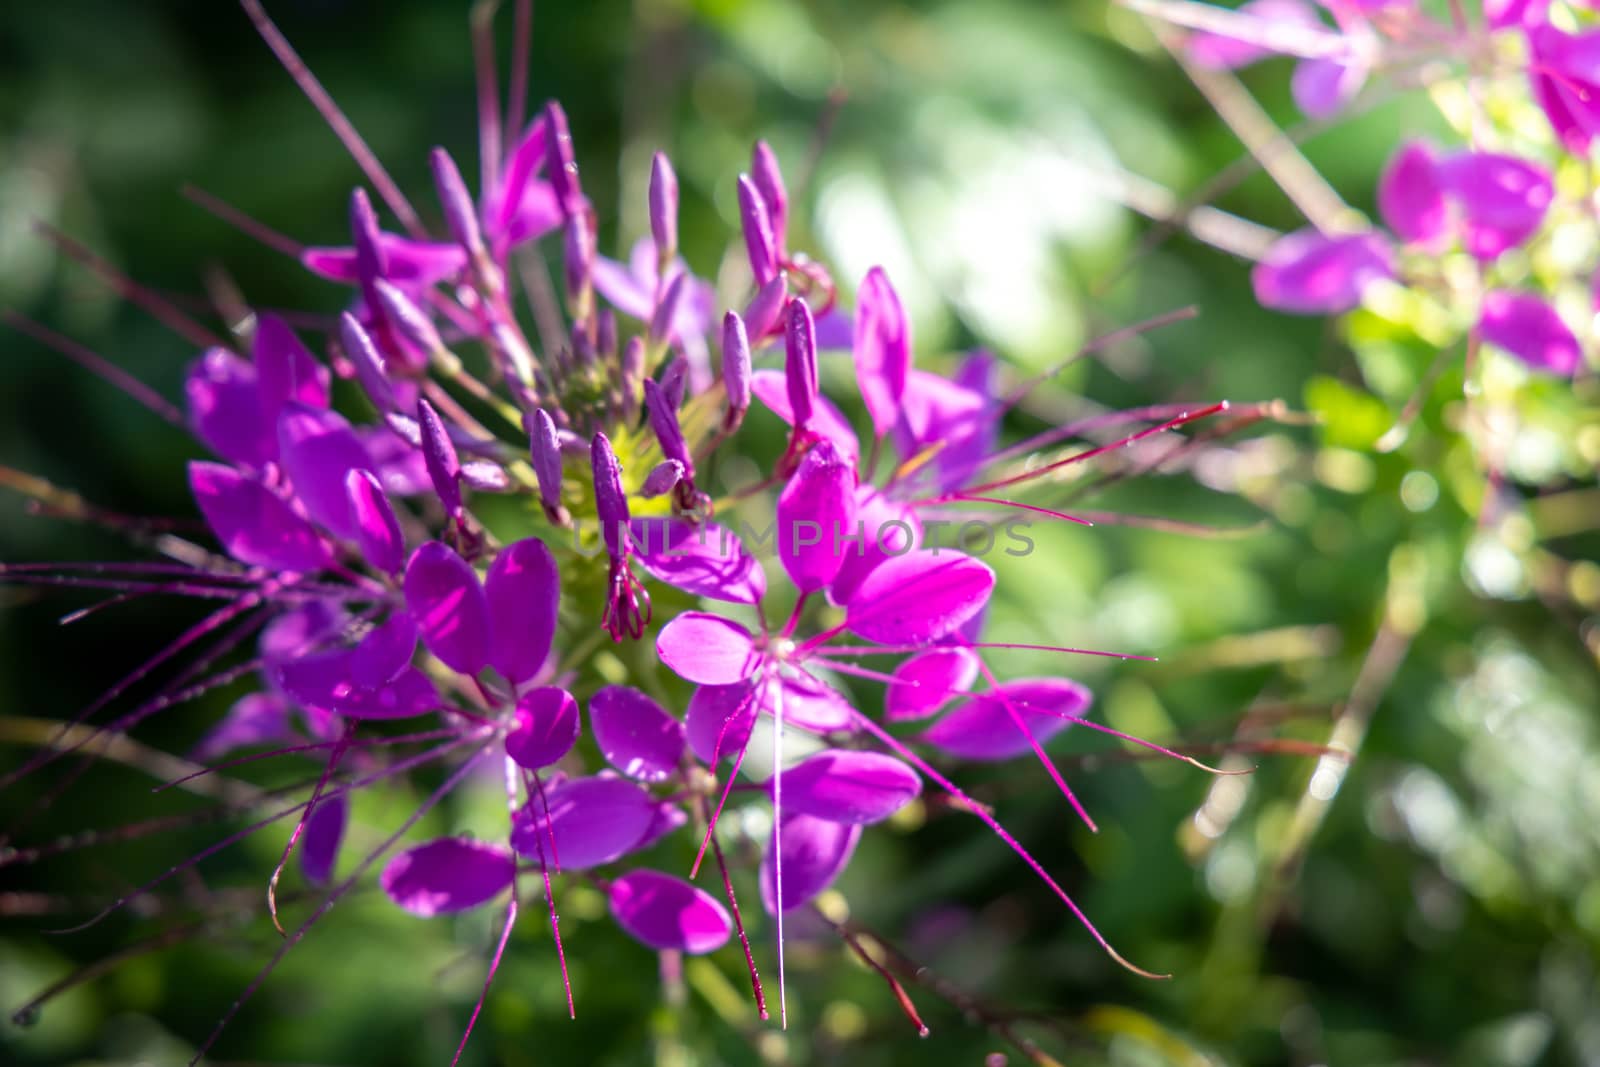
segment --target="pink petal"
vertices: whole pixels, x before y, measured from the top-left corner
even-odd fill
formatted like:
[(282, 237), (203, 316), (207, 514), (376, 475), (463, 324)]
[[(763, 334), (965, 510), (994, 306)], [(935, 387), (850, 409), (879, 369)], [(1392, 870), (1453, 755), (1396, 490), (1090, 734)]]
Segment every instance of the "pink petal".
[(655, 701), (636, 689), (614, 685), (601, 688), (590, 700), (591, 727), (600, 752), (610, 764), (629, 777), (648, 782), (664, 781), (676, 770), (685, 746), (684, 725), (666, 713)]
[(356, 469), (346, 475), (346, 490), (356, 541), (367, 562), (377, 569), (392, 574), (399, 572), (404, 559), (403, 535), (396, 515), (376, 475), (370, 470)]
[(506, 753), (523, 768), (535, 770), (556, 762), (572, 749), (579, 735), (580, 727), (578, 704), (569, 692), (557, 687), (544, 687), (532, 690), (520, 696), (514, 712), (513, 725), (505, 740)]
[(419, 627), (424, 645), (444, 664), (459, 673), (469, 676), (476, 675), (488, 662), (490, 646), (488, 602), (474, 569), (449, 547), (436, 540), (418, 546), (408, 563), (403, 582), (407, 608)]
[(314, 528), (266, 486), (221, 464), (196, 461), (189, 465), (189, 483), (198, 508), (226, 552), (243, 563), (288, 571), (315, 571), (331, 563), (330, 550)]
[(853, 464), (845, 461), (826, 438), (812, 446), (781, 493), (776, 507), (778, 555), (795, 586), (802, 592), (813, 592), (828, 584), (838, 572), (849, 549), (844, 539), (859, 534), (856, 528), (856, 500), (857, 478)]
[(503, 847), (464, 838), (441, 838), (409, 849), (393, 857), (380, 875), (380, 885), (396, 904), (415, 915), (427, 917), (466, 910), (487, 902), (511, 886), (516, 868), (511, 853)]
[(1004, 683), (999, 689), (972, 697), (949, 713), (921, 736), (921, 740), (954, 756), (975, 761), (1004, 761), (1030, 752), (1033, 748), (1006, 710), (1002, 695), (1026, 725), (1036, 741), (1042, 743), (1071, 725), (1062, 715), (1084, 716), (1093, 699), (1089, 691), (1077, 683), (1062, 678), (1019, 679)]
[(431, 680), (415, 667), (405, 666), (387, 680), (369, 686), (355, 682), (354, 650), (343, 649), (311, 654), (280, 665), (277, 674), (284, 691), (305, 707), (356, 719), (384, 720), (409, 718), (439, 709), (441, 702)]
[(1538, 231), (1553, 197), (1553, 185), (1547, 170), (1517, 157), (1494, 153), (1465, 151), (1442, 160), (1438, 166), (1439, 183), (1460, 207), (1463, 217), (1463, 242), (1469, 254), (1485, 262), (1512, 248), (1520, 245)]
[(185, 381), (185, 395), (189, 423), (195, 434), (221, 458), (256, 469), (277, 457), (277, 444), (271, 425), (263, 416), (257, 373), (251, 365), (227, 349), (210, 348), (190, 366)]
[(1328, 59), (1305, 59), (1298, 64), (1291, 80), (1291, 88), (1296, 104), (1307, 117), (1313, 119), (1329, 119), (1340, 113), (1361, 90), (1369, 73), (1369, 67), (1359, 62)]
[[(783, 873), (783, 910), (787, 912), (804, 905), (830, 886), (847, 865), (862, 834), (862, 825), (837, 823), (798, 813), (784, 815), (781, 831), (781, 846)], [(770, 842), (760, 863), (759, 882), (763, 905), (769, 914), (776, 914), (774, 855)]]
[(908, 765), (890, 756), (870, 751), (828, 750), (813, 756), (782, 772), (782, 799), (786, 810), (845, 824), (868, 824), (888, 818), (918, 796), (921, 790), (921, 779)]
[(910, 721), (924, 719), (934, 714), (958, 694), (970, 688), (978, 673), (979, 667), (976, 655), (966, 648), (950, 647), (932, 649), (905, 660), (893, 672), (894, 682), (889, 685), (885, 695), (885, 717), (890, 721)]
[(657, 652), (663, 662), (683, 679), (703, 685), (727, 685), (747, 679), (760, 664), (761, 658), (755, 649), (753, 636), (740, 625), (717, 616), (699, 612), (687, 612), (676, 617), (663, 628), (657, 639)]
[(206, 734), (195, 750), (193, 758), (199, 761), (210, 761), (227, 755), (241, 748), (269, 744), (287, 744), (297, 740), (290, 715), (290, 706), (280, 697), (272, 693), (251, 693), (239, 699), (223, 717), (221, 721)]
[(776, 687), (782, 686), (784, 723), (819, 733), (856, 732), (855, 710), (842, 694), (823, 682), (806, 673), (793, 673), (783, 677), (769, 676), (762, 689), (761, 707), (769, 716), (773, 713)]
[(1482, 339), (1499, 347), (1534, 370), (1570, 377), (1583, 364), (1583, 354), (1579, 342), (1557, 312), (1542, 298), (1533, 294), (1494, 290), (1484, 297), (1478, 328)]
[[(853, 466), (860, 458), (859, 443), (854, 429), (835, 405), (825, 397), (819, 395), (815, 399), (809, 427), (832, 444), (841, 456)], [(752, 393), (785, 422), (792, 426), (794, 419), (787, 392), (787, 381), (782, 370), (764, 369), (753, 372), (750, 382)]]
[(1379, 210), (1385, 223), (1406, 242), (1430, 244), (1445, 234), (1449, 226), (1448, 209), (1440, 183), (1433, 151), (1425, 141), (1413, 140), (1403, 145), (1390, 159), (1381, 176), (1377, 192)]
[(1364, 289), (1375, 281), (1397, 277), (1393, 253), (1386, 238), (1375, 232), (1329, 237), (1309, 228), (1289, 234), (1275, 242), (1251, 274), (1257, 301), (1266, 307), (1295, 314), (1337, 314), (1359, 306)]
[(857, 532), (852, 534), (839, 570), (828, 588), (829, 599), (836, 604), (846, 603), (854, 594), (863, 579), (887, 558), (909, 551), (921, 543), (922, 526), (914, 510), (900, 502), (892, 500), (872, 485), (861, 485), (857, 491)]
[(846, 625), (859, 636), (876, 643), (894, 645), (922, 645), (947, 635), (985, 607), (995, 582), (993, 571), (979, 560), (947, 550), (921, 549), (887, 560), (866, 577), (846, 607)]
[(352, 470), (371, 470), (373, 465), (369, 455), (347, 421), (336, 412), (311, 408), (293, 402), (286, 404), (279, 418), (277, 429), (281, 462), (291, 481), (294, 493), (314, 521), (340, 537), (354, 540), (359, 533), (347, 497), (346, 478)]
[(697, 688), (688, 703), (685, 718), (686, 733), (689, 746), (698, 759), (709, 766), (719, 759), (733, 759), (743, 751), (753, 729), (759, 706), (754, 683), (747, 680), (728, 685), (703, 685)]
[(511, 682), (519, 683), (534, 677), (548, 660), (558, 619), (560, 577), (550, 550), (538, 538), (528, 538), (503, 547), (488, 570), (484, 587), (490, 623), (490, 664)]
[(390, 619), (372, 629), (350, 652), (348, 658), (349, 680), (358, 686), (376, 687), (390, 681), (412, 662), (418, 639), (417, 626), (406, 612), (396, 612)]
[[(514, 819), (510, 843), (520, 855), (532, 859), (540, 859), (563, 870), (583, 870), (609, 863), (635, 850), (657, 820), (656, 802), (639, 786), (621, 778), (600, 776), (570, 779), (545, 791), (549, 806), (548, 819), (537, 790)], [(551, 837), (555, 843), (555, 855), (551, 856)]]
[(912, 362), (910, 321), (895, 291), (882, 267), (874, 267), (867, 274), (858, 293), (858, 305), (854, 326), (853, 350), (859, 387), (878, 436), (885, 436), (900, 417), (900, 403)]
[(612, 916), (624, 931), (647, 946), (663, 950), (674, 949), (696, 955), (712, 952), (726, 943), (732, 932), (732, 922), (726, 910), (711, 896), (682, 880), (651, 870), (638, 870), (614, 881), (608, 891)]
[(679, 519), (645, 518), (635, 519), (630, 523), (634, 546), (634, 558), (643, 570), (659, 580), (691, 594), (729, 602), (755, 604), (767, 591), (764, 570), (732, 531), (713, 523), (692, 524)]
[(277, 315), (261, 314), (257, 318), (251, 353), (259, 382), (261, 411), (266, 425), (273, 427), (284, 404), (292, 401), (316, 408), (326, 408), (330, 400), (330, 375), (284, 320)]
[(325, 885), (334, 872), (338, 851), (348, 819), (348, 793), (339, 793), (319, 799), (307, 820), (303, 836), (300, 855), (302, 873), (308, 882), (317, 886)]

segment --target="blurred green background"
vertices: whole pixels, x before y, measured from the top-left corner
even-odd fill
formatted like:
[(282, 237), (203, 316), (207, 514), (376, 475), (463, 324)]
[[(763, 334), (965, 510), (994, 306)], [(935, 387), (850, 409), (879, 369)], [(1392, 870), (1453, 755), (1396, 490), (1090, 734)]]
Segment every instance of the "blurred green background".
[[(1118, 200), (1187, 195), (1243, 153), (1140, 19), (1100, 3), (603, 0), (538, 6), (532, 48), (533, 98), (563, 101), (610, 253), (642, 234), (649, 153), (666, 148), (683, 182), (686, 254), (712, 278), (737, 221), (733, 182), (757, 136), (773, 142), (797, 197), (791, 245), (814, 250), (849, 290), (872, 263), (885, 263), (915, 316), (919, 362), (948, 367), (952, 352), (987, 345), (1027, 374), (1066, 356), (1091, 335), (1192, 303), (1201, 315), (1085, 360), (1037, 391), (1007, 427), (1019, 435), (1081, 412), (1174, 400), (1284, 401), (1322, 425), (1267, 424), (1223, 441), (1186, 470), (1134, 479), (1099, 495), (1092, 506), (1235, 528), (1267, 520), (1247, 537), (1205, 538), (1125, 526), (1034, 530), (1040, 551), (1002, 567), (990, 637), (1157, 654), (1158, 665), (1072, 660), (1064, 668), (1094, 688), (1103, 721), (1158, 741), (1233, 749), (1211, 758), (1256, 774), (1218, 779), (1179, 764), (1127, 759), (1109, 740), (1072, 730), (1051, 746), (1103, 829), (1087, 834), (1033, 762), (961, 772), (1129, 958), (1175, 977), (1150, 983), (1114, 967), (1041, 884), (975, 821), (934, 803), (871, 833), (838, 888), (855, 918), (973, 999), (954, 1004), (926, 984), (909, 986), (933, 1034), (919, 1041), (881, 982), (824, 930), (790, 929), (788, 1033), (755, 1022), (736, 948), (690, 963), (682, 1007), (665, 1004), (655, 957), (614, 930), (597, 895), (574, 886), (560, 896), (579, 1017), (568, 1022), (546, 925), (527, 908), (464, 1063), (983, 1063), (992, 1052), (1026, 1063), (1006, 1029), (1067, 1064), (1600, 1064), (1600, 686), (1595, 673), (1600, 410), (1593, 380), (1523, 389), (1506, 505), (1480, 526), (1484, 479), (1462, 426), (1459, 371), (1446, 371), (1409, 443), (1389, 455), (1372, 448), (1434, 356), (1402, 323), (1359, 315), (1344, 330), (1260, 311), (1250, 297), (1247, 263), (1179, 234), (1141, 253), (1148, 223)], [(207, 280), (228, 276), (258, 305), (332, 312), (344, 297), (181, 198), (188, 181), (306, 243), (338, 243), (356, 169), (232, 4), (67, 0), (0, 11), (0, 301), (84, 342), (176, 400), (192, 348), (116, 298), (33, 230), (35, 219), (55, 224), (143, 282), (203, 311)], [(4, 1063), (184, 1062), (277, 944), (261, 901), (283, 834), (270, 831), (176, 879), (155, 899), (80, 935), (48, 935), (226, 833), (205, 823), (0, 868), (0, 1002), (9, 1012), (77, 967), (129, 953), (0, 1035)], [(222, 1035), (213, 1063), (360, 1064), (448, 1063), (499, 928), (493, 910), (423, 923), (366, 890), (320, 923)], [(434, 218), (424, 153), (441, 142), (472, 172), (476, 130), (465, 6), (426, 0), (356, 3), (279, 0), (270, 10), (405, 189)], [(191, 515), (181, 471), (197, 444), (32, 341), (9, 331), (0, 342), (0, 460), (125, 514)], [(85, 595), (0, 589), (0, 767), (31, 755), (47, 720), (67, 718), (200, 614), (192, 605), (136, 601), (63, 628), (56, 622)], [(17, 845), (207, 806), (108, 762), (26, 824)], [(1435, 123), (1425, 98), (1388, 99), (1306, 144), (1306, 156), (1357, 209), (1401, 131)], [(21, 496), (0, 496), (0, 559), (133, 559), (137, 555), (104, 531), (30, 514)], [(1277, 230), (1301, 225), (1288, 201), (1257, 174), (1217, 197), (1216, 206)], [(136, 735), (155, 748), (183, 752), (236, 691), (155, 718)], [(403, 788), (362, 798), (355, 838), (376, 843), (416, 799)], [(469, 828), (497, 803), (492, 782), (432, 814), (417, 833)], [(0, 796), (6, 826), (66, 776), (67, 761)], [(1269, 63), (1246, 78), (1271, 113), (1291, 122), (1286, 69)], [(1012, 652), (995, 665), (1006, 674), (1061, 672), (1061, 659)], [(769, 934), (743, 884), (768, 994), (776, 991)], [(1357, 748), (1354, 764), (1280, 751), (1293, 743)]]

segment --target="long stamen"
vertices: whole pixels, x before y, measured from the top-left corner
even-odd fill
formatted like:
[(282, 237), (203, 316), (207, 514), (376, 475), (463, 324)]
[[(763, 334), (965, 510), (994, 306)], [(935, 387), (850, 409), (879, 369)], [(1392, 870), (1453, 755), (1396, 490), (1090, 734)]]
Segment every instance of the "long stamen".
[(1016, 729), (1023, 735), (1035, 755), (1045, 767), (1053, 782), (1063, 794), (1078, 815), (1092, 832), (1098, 832), (1098, 827), (1067, 784), (1052, 760), (1043, 748), (1021, 714), (1006, 695), (998, 681), (981, 657), (976, 657), (980, 671), (994, 690), (989, 695), (999, 703)]
[(518, 903), (514, 883), (508, 904), (506, 919), (481, 990), (450, 1066), (456, 1067), (478, 1019), (495, 975), (499, 967), (518, 914)]
[[(762, 986), (727, 865), (720, 843), (712, 836), (711, 841), (734, 921), (737, 934), (745, 959), (760, 1020), (767, 1021), (769, 1015)], [(702, 814), (706, 813), (706, 805), (703, 797), (701, 803)]]
[(981, 493), (1039, 478), (1055, 470), (1096, 457), (1197, 420), (1229, 409), (1230, 405), (1226, 400), (1198, 410), (1189, 410), (1156, 426), (1151, 427), (1110, 444), (1093, 448), (1013, 476), (966, 488), (945, 499), (954, 499), (963, 494)]
[(429, 236), (411, 205), (368, 145), (266, 12), (258, 0), (240, 0), (241, 5), (257, 31), (293, 80), (306, 96), (346, 148), (378, 193), (411, 235), (425, 241)]
[[(709, 817), (706, 831), (690, 870), (690, 881), (696, 878), (707, 848), (712, 841), (716, 826), (728, 798), (735, 787), (745, 754), (748, 750), (749, 736), (741, 746), (732, 769), (729, 773), (715, 810)], [(764, 672), (754, 679), (749, 691), (723, 722), (713, 747), (711, 765), (713, 772), (720, 762), (723, 742), (732, 724), (741, 718), (752, 702), (756, 701), (763, 682)]]
[(773, 922), (778, 932), (778, 1026), (785, 1030), (789, 1029), (789, 1000), (784, 989), (784, 681), (780, 674), (773, 688), (773, 898), (776, 905), (773, 909)]
[(298, 261), (305, 249), (305, 245), (253, 218), (210, 192), (190, 184), (184, 184), (180, 193), (202, 208), (264, 246)]
[(221, 338), (191, 318), (163, 296), (130, 278), (82, 244), (51, 225), (41, 221), (35, 223), (35, 229), (68, 256), (87, 267), (123, 298), (141, 309), (181, 337), (200, 347), (226, 346)]
[(317, 807), (327, 783), (347, 749), (355, 728), (355, 721), (347, 722), (339, 743), (331, 754), (312, 794), (286, 844), (268, 883), (267, 898), (272, 924), (281, 936), (287, 935), (278, 919), (277, 906), (277, 886), (284, 868)]
[(187, 424), (182, 412), (149, 386), (86, 347), (14, 311), (7, 310), (0, 314), (0, 319), (13, 328), (27, 334), (120, 389), (137, 402), (171, 424), (187, 429)]
[(481, 178), (480, 183), (481, 195), (486, 202), (493, 202), (501, 164), (502, 133), (493, 30), (493, 22), (500, 5), (500, 0), (477, 0), (469, 16), (477, 91)]
[(1154, 979), (1169, 979), (1172, 975), (1154, 973), (1134, 965), (1115, 950), (1065, 891), (1032, 855), (980, 804), (972, 799), (913, 751), (864, 714), (852, 709), (853, 717), (860, 726), (960, 802), (982, 821), (1036, 873), (1064, 903), (1107, 954), (1122, 967), (1141, 976)]
[(513, 23), (513, 41), (507, 100), (506, 138), (513, 139), (520, 133), (525, 115), (532, 30), (533, 0), (516, 0)]

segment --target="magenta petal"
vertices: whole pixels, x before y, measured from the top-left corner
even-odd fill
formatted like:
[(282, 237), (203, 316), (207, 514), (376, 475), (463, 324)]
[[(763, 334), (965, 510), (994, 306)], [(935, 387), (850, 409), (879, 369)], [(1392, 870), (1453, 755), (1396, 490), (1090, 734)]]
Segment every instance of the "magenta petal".
[(664, 801), (656, 805), (654, 817), (649, 827), (635, 847), (634, 851), (645, 851), (664, 838), (688, 823), (688, 815), (679, 804), (669, 801)]
[(861, 485), (857, 491), (857, 531), (852, 534), (839, 569), (828, 589), (829, 599), (836, 604), (847, 603), (866, 576), (886, 559), (906, 552), (920, 544), (922, 537), (921, 523), (913, 509), (900, 502), (892, 500), (872, 485)]
[(337, 793), (320, 799), (308, 817), (303, 835), (300, 856), (302, 874), (311, 885), (321, 886), (327, 883), (334, 871), (338, 851), (348, 819), (348, 793)]
[(328, 547), (312, 526), (266, 486), (224, 465), (198, 461), (189, 464), (189, 481), (194, 499), (210, 528), (229, 555), (247, 564), (289, 571), (313, 571), (328, 565), (332, 561)]
[(685, 727), (644, 693), (629, 687), (609, 685), (596, 692), (590, 702), (590, 721), (595, 740), (604, 758), (626, 776), (647, 782), (658, 782), (666, 779), (676, 770), (685, 746)]
[(760, 657), (755, 649), (753, 636), (739, 624), (717, 616), (699, 612), (686, 612), (676, 617), (663, 628), (657, 639), (657, 652), (663, 662), (683, 679), (703, 685), (727, 685), (747, 679), (760, 664)]
[(197, 437), (221, 457), (231, 462), (258, 468), (277, 457), (277, 445), (271, 425), (263, 416), (257, 373), (251, 365), (227, 349), (210, 348), (190, 366), (185, 381), (185, 393), (189, 423)]
[(866, 640), (891, 645), (919, 645), (929, 643), (955, 630), (985, 606), (995, 583), (993, 571), (979, 560), (946, 550), (921, 549), (885, 561), (863, 581), (846, 608), (846, 625)]
[[(809, 428), (830, 442), (847, 462), (853, 465), (859, 460), (859, 442), (854, 429), (835, 405), (825, 397), (818, 395), (813, 402), (814, 406), (809, 422)], [(751, 390), (758, 399), (789, 425), (794, 425), (794, 417), (788, 396), (787, 379), (782, 371), (769, 369), (756, 370), (750, 377)]]
[(924, 719), (934, 714), (956, 696), (970, 688), (979, 671), (977, 656), (968, 649), (952, 647), (932, 649), (905, 660), (893, 672), (894, 681), (888, 686), (885, 696), (885, 718), (890, 721), (908, 721)]
[(396, 612), (390, 619), (372, 629), (348, 654), (349, 680), (360, 687), (378, 687), (390, 681), (410, 664), (415, 652), (418, 636), (417, 626), (406, 612)]
[(286, 693), (308, 708), (356, 719), (384, 720), (410, 718), (438, 709), (442, 705), (430, 678), (414, 667), (405, 666), (385, 682), (363, 686), (355, 681), (354, 650), (342, 649), (308, 655), (279, 666), (277, 673), (279, 681)]
[(1330, 119), (1342, 111), (1361, 90), (1369, 73), (1368, 67), (1361, 63), (1328, 59), (1305, 59), (1298, 64), (1291, 79), (1292, 96), (1303, 114), (1312, 119)]
[(748, 680), (728, 685), (700, 685), (689, 700), (685, 716), (685, 724), (688, 743), (697, 758), (709, 766), (721, 759), (732, 759), (742, 753), (750, 737), (759, 710), (755, 684)]
[(1583, 362), (1582, 350), (1575, 336), (1556, 311), (1542, 298), (1533, 294), (1494, 290), (1484, 297), (1478, 327), (1482, 339), (1499, 347), (1533, 369), (1565, 376), (1573, 375)]
[(858, 293), (858, 306), (854, 326), (853, 351), (860, 390), (878, 436), (885, 436), (900, 417), (899, 403), (905, 388), (912, 361), (910, 322), (898, 296), (882, 267), (874, 267), (867, 274)]
[(828, 584), (838, 572), (850, 548), (845, 538), (858, 537), (856, 496), (857, 478), (853, 464), (846, 461), (825, 438), (810, 449), (781, 493), (776, 507), (778, 555), (794, 584), (803, 594), (815, 591)]
[(954, 381), (941, 375), (912, 369), (901, 402), (901, 420), (895, 426), (896, 447), (909, 458), (931, 447), (938, 449), (916, 477), (938, 476), (931, 479), (940, 490), (954, 489), (964, 483), (992, 455), (1002, 406), (996, 403), (996, 392), (992, 382), (993, 356), (978, 352), (964, 361)]
[(1384, 236), (1374, 232), (1328, 237), (1310, 228), (1286, 235), (1273, 244), (1251, 275), (1257, 300), (1265, 307), (1296, 314), (1330, 314), (1346, 312), (1359, 305), (1364, 289), (1375, 281), (1396, 278), (1393, 252)]
[[(863, 832), (862, 825), (833, 822), (798, 813), (784, 815), (780, 834), (783, 872), (783, 910), (787, 912), (804, 905), (830, 886), (847, 865)], [(759, 885), (764, 907), (769, 914), (776, 913), (776, 904), (774, 852), (769, 841), (759, 868)]]
[(424, 645), (445, 665), (464, 675), (476, 675), (488, 662), (490, 647), (490, 628), (488, 603), (475, 571), (454, 551), (440, 542), (430, 541), (418, 546), (408, 563), (403, 582), (407, 608), (420, 629)]
[[(1184, 42), (1184, 53), (1197, 65), (1206, 69), (1237, 69), (1274, 54), (1271, 49), (1259, 43), (1211, 31), (1200, 31), (1191, 34)], [(1238, 7), (1237, 14), (1251, 16), (1262, 24), (1282, 23), (1320, 28), (1321, 24), (1313, 9), (1298, 0), (1253, 0)]]
[(974, 696), (954, 709), (921, 736), (922, 741), (957, 757), (978, 761), (1003, 761), (1028, 753), (1032, 747), (1027, 737), (1018, 729), (1001, 696), (1026, 725), (1036, 741), (1042, 743), (1071, 725), (1062, 715), (1083, 716), (1093, 699), (1089, 691), (1078, 683), (1059, 678), (1009, 680), (996, 690)]
[(1448, 230), (1449, 222), (1444, 192), (1440, 185), (1433, 152), (1426, 142), (1414, 140), (1403, 145), (1389, 160), (1380, 179), (1377, 192), (1378, 207), (1384, 222), (1406, 242), (1427, 244), (1436, 240)]
[(1553, 197), (1553, 184), (1547, 171), (1525, 160), (1504, 154), (1466, 151), (1442, 160), (1438, 167), (1439, 182), (1461, 208), (1464, 244), (1468, 253), (1485, 262), (1509, 249), (1521, 245), (1540, 228)]
[(710, 953), (726, 943), (732, 932), (732, 922), (726, 910), (710, 895), (686, 882), (659, 872), (646, 869), (635, 871), (613, 882), (608, 891), (613, 918), (625, 932), (647, 946), (662, 950), (678, 950), (691, 954)]
[(346, 479), (352, 470), (373, 469), (371, 458), (347, 421), (333, 411), (316, 409), (292, 402), (285, 406), (279, 418), (277, 429), (281, 462), (291, 481), (294, 493), (314, 521), (342, 538), (355, 539), (358, 533), (347, 496)]
[(713, 523), (692, 524), (679, 519), (646, 518), (633, 520), (630, 525), (634, 548), (634, 560), (646, 573), (676, 588), (695, 595), (731, 602), (753, 604), (761, 599), (767, 588), (764, 570), (732, 531)]
[[(657, 820), (657, 805), (648, 792), (626, 779), (604, 776), (570, 779), (545, 791), (549, 806), (548, 819), (538, 790), (513, 819), (511, 842), (519, 855), (568, 870), (582, 870), (609, 863), (635, 850)], [(555, 856), (551, 855), (551, 837), (555, 842)]]
[(769, 716), (773, 713), (777, 687), (782, 687), (783, 711), (785, 723), (818, 733), (854, 732), (856, 728), (856, 712), (844, 696), (827, 684), (805, 673), (796, 673), (781, 678), (769, 676), (762, 688), (761, 707)]
[(330, 375), (283, 319), (277, 315), (262, 314), (257, 317), (256, 330), (252, 345), (252, 356), (258, 378), (262, 415), (267, 426), (275, 426), (279, 412), (285, 403), (293, 401), (315, 408), (326, 408), (330, 400)]
[(356, 535), (355, 540), (368, 563), (379, 570), (392, 574), (399, 572), (404, 559), (403, 535), (396, 515), (376, 475), (368, 469), (351, 470), (346, 477), (346, 491)]
[(918, 796), (921, 790), (921, 780), (914, 770), (899, 760), (881, 753), (852, 750), (828, 750), (811, 757), (782, 773), (782, 800), (786, 810), (845, 824), (868, 824), (888, 818)]
[(380, 875), (380, 885), (396, 904), (415, 915), (426, 917), (466, 910), (487, 902), (512, 885), (516, 868), (513, 857), (504, 847), (465, 838), (441, 838), (409, 849), (393, 857)]
[(530, 537), (503, 548), (487, 572), (484, 588), (490, 621), (490, 664), (510, 681), (517, 684), (535, 676), (548, 659), (557, 623), (561, 579), (554, 560), (544, 542)]
[(650, 277), (641, 279), (633, 274), (628, 265), (597, 255), (591, 269), (594, 286), (616, 310), (630, 318), (643, 322), (650, 321), (655, 305), (654, 270)]
[(194, 751), (193, 758), (198, 761), (210, 761), (229, 754), (241, 748), (267, 744), (289, 744), (297, 739), (290, 718), (290, 706), (278, 695), (271, 693), (251, 693), (239, 699), (223, 717), (221, 721), (206, 734)]
[[(454, 243), (418, 241), (391, 233), (380, 233), (378, 241), (386, 267), (383, 278), (406, 289), (424, 288), (460, 273), (466, 267), (466, 251)], [(345, 247), (312, 247), (304, 250), (300, 257), (302, 264), (314, 273), (333, 281), (355, 283), (358, 275), (355, 249)]]
[(556, 762), (570, 751), (579, 736), (580, 726), (578, 704), (569, 692), (557, 687), (541, 687), (524, 694), (517, 702), (512, 727), (505, 740), (506, 753), (523, 768), (535, 770)]

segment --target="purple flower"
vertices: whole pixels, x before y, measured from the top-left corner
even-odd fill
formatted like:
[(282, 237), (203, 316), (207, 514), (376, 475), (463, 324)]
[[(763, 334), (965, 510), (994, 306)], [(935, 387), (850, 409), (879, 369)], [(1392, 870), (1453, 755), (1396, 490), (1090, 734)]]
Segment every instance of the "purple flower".
[(1276, 242), (1253, 270), (1252, 280), (1257, 300), (1265, 307), (1296, 314), (1334, 314), (1349, 311), (1360, 304), (1364, 290), (1375, 282), (1395, 279), (1396, 273), (1393, 250), (1385, 237), (1374, 231), (1330, 237), (1310, 228), (1287, 235)]
[(1532, 57), (1528, 69), (1534, 95), (1562, 144), (1573, 154), (1584, 155), (1600, 128), (1600, 30), (1571, 35), (1545, 22), (1538, 22), (1525, 28)]
[(1482, 339), (1502, 349), (1532, 369), (1562, 376), (1572, 376), (1583, 364), (1582, 349), (1575, 336), (1556, 311), (1542, 298), (1534, 294), (1496, 290), (1485, 295), (1477, 328)]
[(1522, 244), (1540, 228), (1553, 197), (1553, 185), (1546, 170), (1519, 158), (1503, 154), (1463, 150), (1438, 157), (1426, 143), (1414, 141), (1403, 146), (1390, 161), (1379, 183), (1379, 207), (1386, 223), (1408, 243), (1434, 247), (1445, 237), (1457, 236), (1471, 255), (1486, 262), (1507, 250)]

